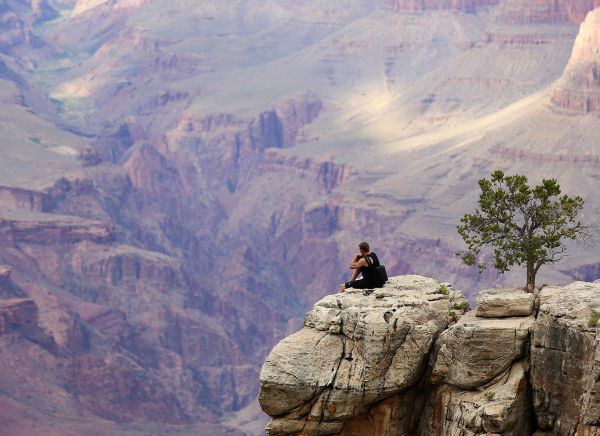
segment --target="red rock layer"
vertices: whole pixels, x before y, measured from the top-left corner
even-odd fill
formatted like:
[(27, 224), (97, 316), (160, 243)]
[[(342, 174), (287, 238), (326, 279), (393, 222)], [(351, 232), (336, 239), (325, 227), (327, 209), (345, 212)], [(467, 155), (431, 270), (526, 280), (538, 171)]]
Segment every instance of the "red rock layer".
[(600, 6), (600, 0), (503, 0), (501, 6), (502, 10), (501, 14), (504, 21), (514, 23), (547, 23), (570, 22), (576, 24), (581, 23), (585, 18), (587, 13)]
[(501, 0), (387, 0), (387, 4), (393, 9), (397, 11), (420, 11), (442, 9), (456, 10), (470, 13), (474, 12), (480, 7), (497, 5)]

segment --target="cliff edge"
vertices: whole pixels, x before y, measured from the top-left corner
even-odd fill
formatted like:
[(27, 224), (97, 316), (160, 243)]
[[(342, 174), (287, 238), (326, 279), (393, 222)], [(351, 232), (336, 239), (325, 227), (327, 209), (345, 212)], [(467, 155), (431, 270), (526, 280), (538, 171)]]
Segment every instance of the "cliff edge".
[(270, 353), (261, 371), (259, 401), (263, 410), (273, 417), (266, 429), (268, 435), (348, 435), (371, 434), (376, 435), (487, 434), (524, 435), (536, 432), (563, 435), (600, 435), (600, 354), (596, 330), (600, 308), (600, 283), (577, 282), (565, 287), (547, 287), (535, 295), (516, 289), (485, 290), (479, 293), (476, 310), (471, 310), (461, 291), (429, 278), (408, 275), (391, 278), (384, 288), (373, 290), (349, 290), (345, 293), (326, 296), (307, 313), (301, 330), (280, 342)]

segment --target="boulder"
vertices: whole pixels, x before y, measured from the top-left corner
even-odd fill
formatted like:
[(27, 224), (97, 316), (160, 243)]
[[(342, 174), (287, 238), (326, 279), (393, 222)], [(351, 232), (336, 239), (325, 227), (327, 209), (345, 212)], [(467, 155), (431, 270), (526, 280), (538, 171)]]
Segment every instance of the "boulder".
[(477, 298), (477, 303), (476, 316), (492, 318), (520, 316), (528, 316), (532, 314), (534, 305), (534, 294), (525, 292), (521, 289), (511, 288), (506, 289), (489, 289), (481, 291)]
[(529, 331), (534, 321), (534, 317), (503, 318), (499, 319), (478, 318), (472, 310), (463, 316), (454, 326), (443, 332), (436, 344), (433, 356), (433, 368), (431, 378), (432, 382), (436, 384), (446, 383), (464, 389), (473, 389), (484, 385), (509, 368), (514, 361), (526, 355), (529, 338)]
[(538, 294), (539, 298), (539, 306), (542, 306), (544, 304), (551, 298), (555, 295), (560, 293), (564, 291), (564, 287), (554, 286), (546, 286), (540, 290)]
[(600, 310), (600, 283), (575, 282), (549, 298), (541, 305), (538, 317), (532, 329), (531, 366), (531, 382), (533, 390), (533, 401), (538, 426), (543, 430), (550, 431), (556, 434), (580, 434), (585, 435), (600, 434), (600, 341), (597, 335), (597, 321)]
[[(359, 290), (349, 289), (345, 293), (327, 296), (318, 302), (305, 317), (303, 329), (280, 342), (268, 356), (260, 375), (261, 387), (259, 402), (264, 411), (275, 418), (266, 429), (269, 434), (290, 434), (302, 429), (309, 434), (329, 434), (341, 431), (345, 421), (363, 415), (378, 402), (411, 389), (423, 376), (431, 346), (441, 331), (447, 327), (450, 312), (454, 304), (464, 307), (466, 301), (461, 293), (432, 279), (416, 276), (402, 276), (390, 279), (384, 288), (372, 290)], [(397, 402), (406, 404), (402, 397)]]

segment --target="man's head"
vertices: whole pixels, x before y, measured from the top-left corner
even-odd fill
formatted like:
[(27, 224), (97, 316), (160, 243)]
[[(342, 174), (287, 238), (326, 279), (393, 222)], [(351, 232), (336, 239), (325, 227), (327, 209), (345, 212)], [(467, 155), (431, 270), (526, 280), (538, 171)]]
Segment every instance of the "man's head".
[(369, 253), (370, 250), (369, 245), (367, 242), (361, 242), (358, 246), (361, 253), (361, 254), (365, 254)]

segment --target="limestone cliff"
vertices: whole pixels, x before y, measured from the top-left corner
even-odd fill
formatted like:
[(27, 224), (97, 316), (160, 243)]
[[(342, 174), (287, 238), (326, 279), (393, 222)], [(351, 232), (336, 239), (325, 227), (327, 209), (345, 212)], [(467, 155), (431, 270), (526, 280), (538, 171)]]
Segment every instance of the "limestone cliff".
[(393, 277), (382, 290), (349, 290), (345, 294), (330, 295), (318, 302), (306, 316), (302, 330), (283, 340), (273, 349), (262, 369), (259, 401), (264, 411), (273, 417), (266, 430), (269, 435), (299, 434), (304, 435), (338, 434), (345, 435), (479, 435), (488, 434), (525, 435), (537, 432), (561, 435), (600, 435), (600, 399), (598, 382), (600, 375), (596, 330), (597, 312), (600, 308), (600, 283), (577, 282), (565, 287), (548, 287), (533, 295), (518, 289), (496, 289), (481, 291), (476, 310), (464, 313), (469, 307), (461, 292), (448, 285), (420, 276)]

